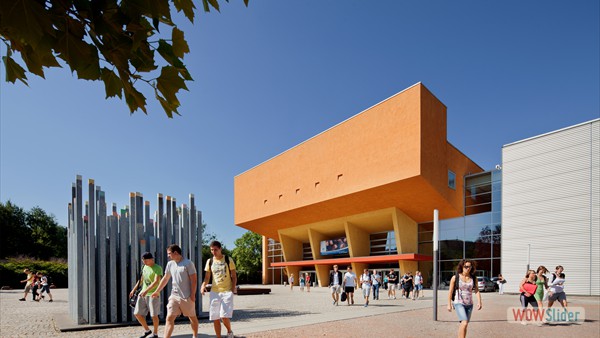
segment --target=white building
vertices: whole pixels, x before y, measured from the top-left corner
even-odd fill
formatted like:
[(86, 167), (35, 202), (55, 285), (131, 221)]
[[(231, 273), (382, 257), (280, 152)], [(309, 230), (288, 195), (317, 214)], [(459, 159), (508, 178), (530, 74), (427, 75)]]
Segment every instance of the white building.
[(559, 265), (563, 265), (566, 277), (565, 290), (566, 294), (589, 295), (600, 295), (600, 118), (591, 121), (505, 145), (502, 151), (502, 273), (508, 282), (505, 287), (506, 292), (518, 292), (519, 283), (524, 277), (528, 266), (535, 270), (540, 264), (552, 271)]

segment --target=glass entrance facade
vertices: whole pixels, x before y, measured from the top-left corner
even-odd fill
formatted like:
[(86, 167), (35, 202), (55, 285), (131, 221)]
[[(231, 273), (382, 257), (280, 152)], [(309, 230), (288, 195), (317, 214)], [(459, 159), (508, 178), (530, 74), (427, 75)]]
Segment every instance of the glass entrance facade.
[[(475, 260), (477, 265), (477, 275), (491, 277), (497, 276), (500, 272), (502, 224), (501, 219), (501, 170), (495, 170), (471, 175), (465, 177), (464, 206), (465, 204), (464, 217), (440, 220), (439, 247), (439, 268), (440, 276), (439, 285), (447, 285), (455, 270), (456, 266), (460, 260), (467, 258)], [(419, 253), (427, 255), (433, 255), (433, 222), (419, 223)], [(432, 276), (433, 266), (432, 262), (420, 262), (419, 267), (424, 273), (428, 272), (427, 276)], [(431, 284), (430, 279), (427, 284)]]

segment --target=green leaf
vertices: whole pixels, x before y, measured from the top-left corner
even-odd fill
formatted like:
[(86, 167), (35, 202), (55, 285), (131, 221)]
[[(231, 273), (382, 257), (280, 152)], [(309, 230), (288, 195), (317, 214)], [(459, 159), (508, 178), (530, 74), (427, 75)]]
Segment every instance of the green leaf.
[(146, 98), (130, 84), (127, 86), (123, 86), (126, 102), (129, 108), (131, 113), (135, 112), (137, 109), (141, 109), (147, 115), (146, 106)]
[(176, 57), (183, 58), (185, 54), (190, 52), (189, 47), (184, 37), (184, 32), (180, 30), (176, 27), (174, 27), (172, 31), (172, 47), (173, 53)]
[(169, 104), (178, 107), (180, 103), (177, 98), (176, 95), (181, 88), (187, 90), (184, 79), (179, 76), (179, 72), (176, 68), (169, 66), (164, 66), (161, 71), (161, 75), (156, 80), (158, 89), (162, 94)]
[(53, 25), (51, 21), (51, 17), (46, 11), (43, 2), (27, 0), (3, 1), (0, 1), (0, 18), (2, 18), (1, 24), (3, 31), (9, 32), (12, 39), (17, 40), (25, 44), (31, 45), (35, 49), (40, 41), (41, 41), (47, 36), (53, 36), (54, 32)]
[(173, 0), (174, 5), (178, 12), (179, 12), (183, 11), (185, 16), (193, 23), (194, 21), (194, 9), (196, 8), (192, 0)]
[(135, 68), (138, 72), (149, 72), (154, 70), (158, 68), (154, 62), (154, 51), (150, 49), (150, 45), (146, 42), (144, 42), (132, 53), (131, 57), (130, 62)]
[[(208, 0), (208, 1), (212, 7), (216, 9), (216, 10), (220, 12), (220, 10), (219, 5), (217, 0)], [(203, 0), (205, 1), (207, 0)]]
[(16, 80), (19, 80), (28, 86), (27, 79), (25, 74), (25, 70), (10, 57), (10, 53), (6, 53), (9, 55), (2, 57), (5, 65), (6, 71), (6, 81), (8, 82), (15, 83)]
[(117, 97), (122, 98), (122, 94), (123, 86), (121, 81), (119, 77), (112, 71), (107, 68), (103, 67), (101, 70), (101, 78), (105, 85), (106, 99), (110, 97), (119, 96)]
[(173, 48), (173, 46), (169, 44), (169, 43), (162, 39), (160, 39), (159, 42), (159, 46), (157, 50), (162, 57), (170, 64), (178, 68), (185, 68), (185, 67), (182, 61), (175, 54)]
[(177, 110), (178, 106), (174, 106), (170, 104), (169, 103), (169, 102), (158, 94), (158, 91), (155, 90), (156, 95), (155, 96), (161, 105), (163, 109), (169, 118), (173, 118), (173, 112), (177, 113), (176, 114), (180, 115)]

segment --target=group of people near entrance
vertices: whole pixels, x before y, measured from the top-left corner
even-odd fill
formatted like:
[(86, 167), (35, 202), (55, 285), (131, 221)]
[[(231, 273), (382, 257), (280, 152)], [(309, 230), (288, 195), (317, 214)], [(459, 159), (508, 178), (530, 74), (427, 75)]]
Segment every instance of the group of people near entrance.
[(26, 279), (20, 281), (25, 284), (24, 293), (22, 298), (19, 299), (19, 301), (26, 301), (26, 297), (30, 291), (32, 294), (32, 301), (38, 302), (46, 298), (44, 294), (45, 292), (49, 298), (48, 302), (53, 302), (52, 295), (50, 289), (50, 285), (48, 277), (45, 273), (41, 272), (34, 273), (29, 269), (24, 269), (24, 273), (27, 275)]
[[(352, 270), (351, 266), (347, 266), (347, 271), (343, 274), (339, 269), (338, 265), (334, 265), (329, 277), (330, 284), (329, 285), (333, 301), (333, 305), (339, 305), (340, 297), (342, 302), (346, 301), (349, 306), (354, 304), (354, 294), (356, 289), (361, 289), (364, 300), (364, 307), (368, 307), (371, 293), (374, 300), (379, 300), (380, 289), (383, 284), (383, 279), (376, 269), (372, 271), (365, 268), (359, 278)], [(409, 298), (412, 291), (412, 299), (415, 300), (419, 297), (419, 293), (423, 288), (423, 278), (419, 270), (414, 277), (408, 272), (400, 279), (396, 275), (393, 269), (387, 274), (388, 282), (388, 299), (396, 299), (396, 284), (400, 283), (402, 291), (402, 297)], [(396, 281), (401, 280), (401, 282)]]
[[(458, 334), (459, 337), (466, 337), (468, 325), (472, 312), (474, 306), (473, 297), (477, 297), (477, 309), (480, 311), (483, 305), (477, 282), (476, 271), (476, 261), (468, 260), (461, 260), (457, 267), (455, 276), (451, 277), (448, 298), (448, 303), (447, 307), (448, 311), (455, 309), (460, 323)], [(565, 281), (565, 276), (563, 272), (564, 268), (560, 265), (556, 267), (556, 271), (549, 276), (545, 276), (549, 271), (543, 266), (539, 266), (537, 271), (532, 270), (528, 270), (524, 278), (520, 283), (519, 287), (521, 307), (524, 309), (529, 305), (535, 308), (543, 307), (543, 302), (547, 299), (548, 309), (558, 300), (563, 307), (567, 307), (567, 301), (563, 286)], [(500, 274), (499, 281), (505, 281)]]
[[(197, 272), (194, 263), (190, 260), (183, 257), (181, 248), (175, 244), (171, 244), (166, 250), (169, 261), (164, 270), (159, 265), (155, 264), (153, 255), (147, 251), (142, 257), (144, 265), (140, 279), (131, 291), (130, 298), (138, 287), (142, 287), (133, 313), (143, 327), (145, 332), (140, 337), (158, 337), (160, 303), (160, 292), (168, 283), (172, 279), (171, 293), (168, 299), (164, 337), (169, 338), (173, 332), (175, 319), (182, 314), (190, 319), (193, 338), (198, 336), (198, 321), (195, 308), (196, 308)], [(221, 338), (221, 321), (227, 330), (227, 337), (234, 337), (230, 320), (233, 314), (233, 294), (237, 294), (237, 278), (234, 260), (222, 253), (221, 243), (217, 241), (211, 241), (210, 246), (212, 258), (208, 260), (204, 269), (205, 277), (200, 289), (202, 296), (207, 292), (207, 285), (212, 283), (209, 294), (210, 299), (209, 314), (209, 320), (213, 322), (216, 336)], [(152, 331), (146, 323), (146, 317), (149, 313), (152, 318), (153, 327)]]
[(520, 283), (519, 287), (521, 307), (525, 309), (530, 305), (534, 308), (543, 308), (545, 300), (549, 309), (557, 300), (563, 307), (567, 307), (567, 299), (564, 290), (565, 276), (563, 267), (558, 265), (550, 276), (545, 275), (549, 272), (545, 266), (539, 266), (536, 271), (532, 270), (528, 270), (524, 278)]

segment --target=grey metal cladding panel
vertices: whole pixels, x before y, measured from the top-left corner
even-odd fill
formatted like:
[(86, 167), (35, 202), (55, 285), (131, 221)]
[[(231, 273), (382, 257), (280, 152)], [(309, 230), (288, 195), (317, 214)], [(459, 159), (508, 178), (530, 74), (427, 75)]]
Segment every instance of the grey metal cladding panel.
[(519, 182), (507, 182), (504, 186), (503, 195), (508, 201), (518, 195), (532, 191), (542, 191), (571, 189), (575, 189), (587, 194), (590, 194), (590, 179), (589, 168), (580, 170), (567, 172), (550, 176), (539, 176), (526, 180), (522, 180)]
[(545, 154), (548, 156), (532, 156), (516, 161), (504, 164), (503, 171), (511, 175), (523, 175), (522, 172), (536, 172), (545, 171), (551, 168), (561, 173), (565, 169), (577, 170), (583, 166), (588, 167), (590, 166), (590, 146), (588, 142), (587, 147), (569, 148), (559, 151)]
[[(507, 160), (510, 161), (519, 157), (519, 151), (525, 148), (537, 147), (544, 148), (558, 149), (579, 143), (583, 138), (589, 138), (590, 134), (590, 124), (584, 124), (582, 125), (567, 129), (544, 135), (513, 144), (507, 145), (503, 147), (503, 155), (505, 150), (510, 150), (511, 154)], [(512, 158), (513, 154), (518, 157)]]
[(523, 204), (516, 204), (509, 206), (503, 208), (503, 223), (505, 224), (514, 218), (525, 215), (548, 213), (571, 213), (573, 218), (579, 218), (578, 213), (584, 213), (584, 217), (590, 217), (590, 210), (589, 199), (584, 196), (573, 196), (575, 197), (550, 200), (544, 200)]
[[(560, 159), (553, 160), (549, 160), (546, 165), (534, 167), (525, 167), (518, 170), (512, 170), (511, 166), (516, 165), (516, 162), (503, 167), (503, 187), (512, 184), (520, 182), (538, 179), (542, 177), (548, 177), (567, 174), (573, 172), (589, 169), (591, 165), (589, 151), (588, 153), (575, 159), (566, 160), (564, 161)], [(591, 173), (587, 170), (588, 180)]]
[(508, 189), (507, 195), (503, 202), (503, 206), (510, 207), (514, 205), (534, 203), (539, 203), (544, 201), (558, 203), (562, 203), (562, 200), (571, 198), (580, 201), (585, 200), (586, 205), (590, 203), (590, 188), (589, 181), (585, 182), (581, 180), (576, 180), (566, 183), (562, 180), (560, 180), (561, 186), (553, 186), (549, 184), (545, 186), (542, 184), (532, 185), (534, 184), (523, 184), (530, 189), (518, 189), (522, 191), (513, 191), (513, 189)]
[[(559, 216), (555, 214), (543, 218), (542, 215), (527, 217), (512, 218), (503, 222), (502, 237), (510, 240), (511, 233), (519, 236), (531, 234), (536, 234), (536, 237), (544, 237), (547, 233), (555, 237), (556, 232), (551, 230), (555, 230), (557, 231), (566, 227), (572, 229), (571, 231), (585, 232), (589, 237), (590, 229), (589, 217), (580, 216), (577, 218), (574, 217), (569, 219), (568, 214), (564, 213)], [(514, 228), (520, 228), (527, 225), (527, 230), (511, 230)]]

